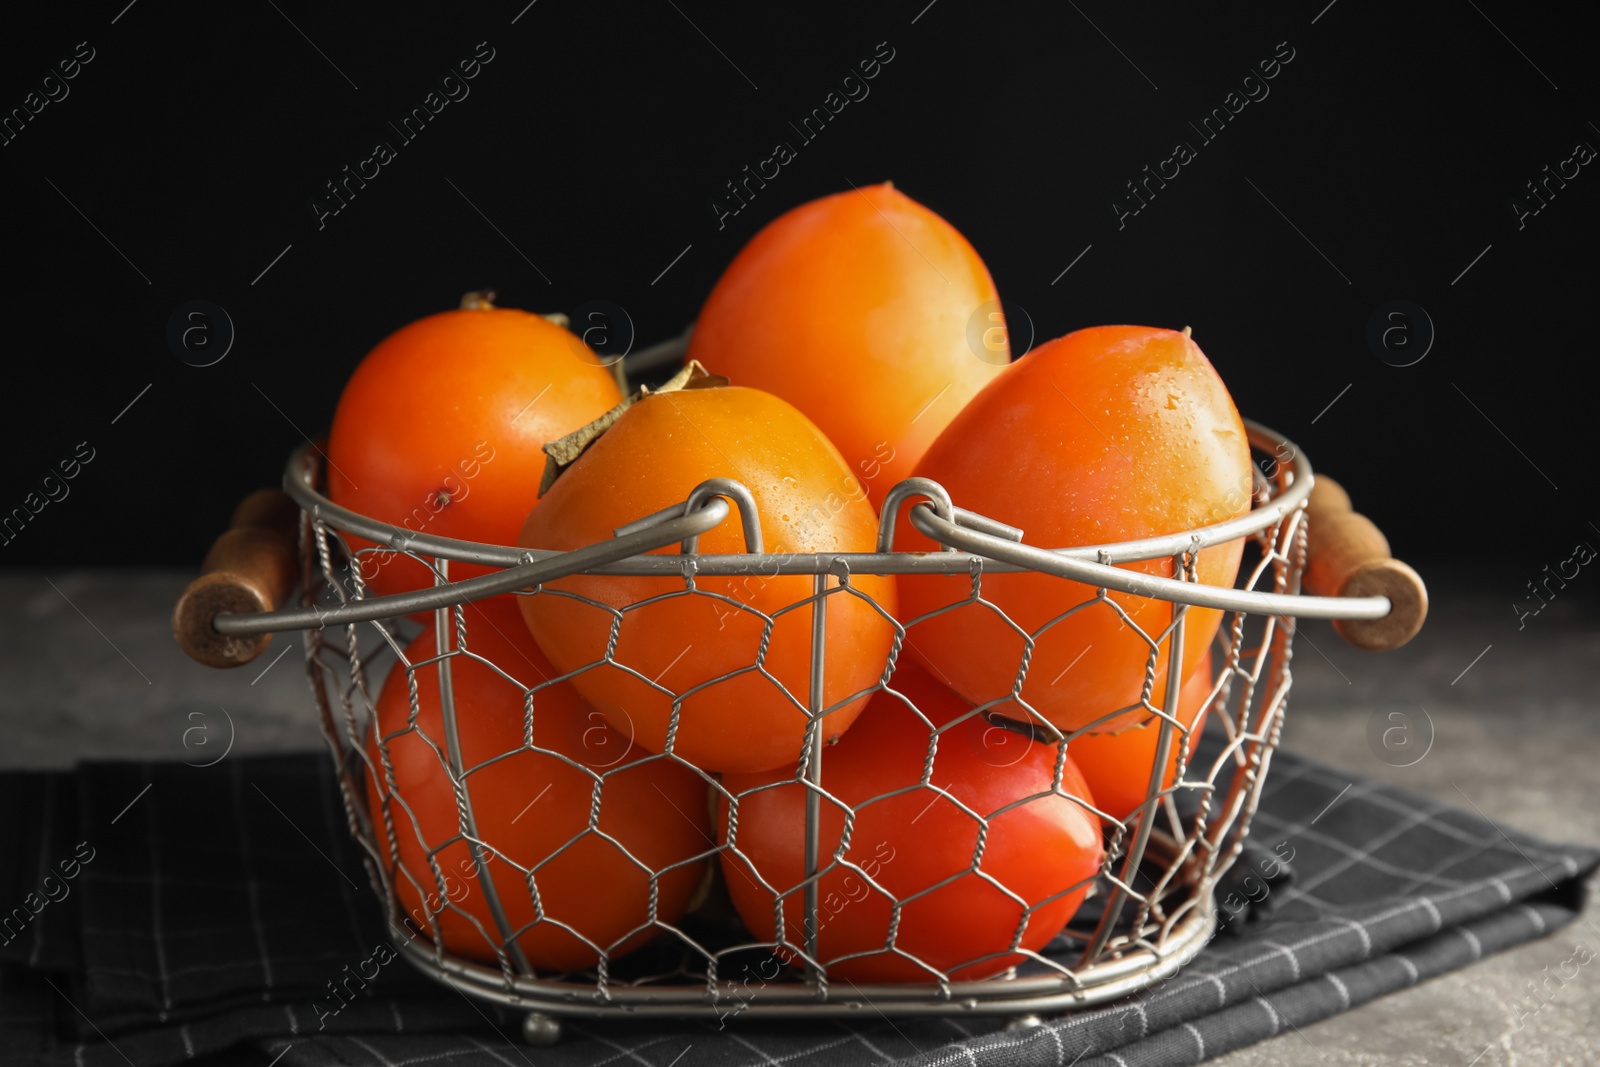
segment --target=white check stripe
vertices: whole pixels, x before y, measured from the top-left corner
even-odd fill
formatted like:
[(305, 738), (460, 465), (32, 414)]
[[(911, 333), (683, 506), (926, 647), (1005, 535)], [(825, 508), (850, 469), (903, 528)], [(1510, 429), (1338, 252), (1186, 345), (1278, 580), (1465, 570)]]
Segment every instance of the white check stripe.
[[(164, 931), (164, 938), (170, 947), (187, 939), (198, 939), (211, 940), (220, 936), (235, 936), (249, 927), (247, 923), (232, 922), (224, 924)], [(79, 928), (84, 935), (108, 938), (148, 939), (153, 936), (149, 930), (111, 927), (84, 922)], [(272, 922), (263, 921), (262, 925), (265, 930), (285, 930), (302, 928), (304, 924), (303, 918), (293, 918)], [(178, 880), (168, 879), (165, 884), (171, 887)]]
[(261, 999), (268, 1000), (274, 984), (274, 975), (261, 912), (259, 883), (256, 877), (248, 822), (244, 813), (240, 761), (234, 761), (230, 766), (230, 784), (238, 836), (241, 863), (244, 868), (245, 881), (249, 900), (249, 912), (261, 965), (264, 987)]
[[(1458, 853), (1442, 860), (1427, 871), (1409, 879), (1394, 891), (1403, 896), (1446, 868), (1461, 865), (1486, 853), (1503, 852), (1508, 842), (1498, 826), (1492, 826), (1494, 832), (1477, 841), (1478, 846), (1474, 851)], [(1517, 872), (1508, 872), (1507, 876), (1524, 878), (1535, 883), (1534, 888), (1538, 889), (1551, 884), (1549, 877), (1542, 870), (1548, 856), (1542, 856), (1537, 862), (1527, 856), (1518, 845), (1512, 842), (1512, 850), (1518, 852), (1524, 870)], [(1508, 903), (1515, 897), (1502, 877), (1498, 876), (1485, 882), (1481, 878), (1465, 880), (1463, 884), (1469, 888), (1493, 886), (1501, 896), (1501, 903)], [(1528, 862), (1536, 863), (1535, 869), (1525, 867)], [(1568, 874), (1576, 874), (1575, 866)], [(1571, 857), (1562, 857), (1570, 863)]]
[(1271, 1034), (1275, 1036), (1281, 1030), (1282, 1018), (1276, 1009), (1268, 1002), (1263, 995), (1252, 998), (1254, 1002), (1260, 1004), (1267, 1012), (1272, 1023), (1273, 1028)]
[(387, 1058), (379, 1051), (360, 1039), (352, 1037), (353, 1042), (368, 1048), (384, 1067), (410, 1067), (417, 1064), (438, 1062), (444, 1060), (460, 1061), (466, 1050), (460, 1049), (454, 1049), (443, 1052), (411, 1057), (399, 1060), (391, 1060)]
[[(150, 868), (149, 887), (151, 906), (151, 924), (153, 954), (158, 970), (160, 997), (163, 1008), (162, 1021), (173, 1006), (171, 995), (170, 978), (167, 969), (166, 947), (163, 935), (164, 926), (161, 913), (162, 887), (160, 856), (160, 840), (157, 815), (160, 805), (150, 804), (145, 808), (148, 831), (148, 855)], [(141, 777), (153, 784), (148, 764), (141, 764)]]
[(1281, 764), (1274, 768), (1274, 773), (1267, 778), (1262, 788), (1261, 799), (1265, 800), (1276, 794), (1291, 784), (1312, 776), (1317, 769), (1311, 763), (1299, 762), (1285, 767)]
[[(758, 1055), (768, 1067), (778, 1067), (779, 1062), (763, 1050), (735, 1033), (728, 1033), (730, 1038)], [(839, 1043), (843, 1043), (843, 1039)]]
[(505, 1067), (525, 1067), (533, 1062), (525, 1057), (522, 1065), (475, 1037), (467, 1037), (468, 1041), (480, 1051)]
[[(222, 975), (231, 972), (253, 972), (259, 975), (259, 961), (252, 959), (208, 963), (177, 967), (169, 967), (165, 974), (166, 979), (187, 978), (194, 975)], [(348, 955), (343, 953), (324, 953), (316, 955), (276, 956), (275, 961), (281, 965), (314, 963), (331, 965), (337, 971), (339, 963), (348, 962)], [(164, 975), (159, 971), (154, 973), (140, 968), (97, 966), (93, 969), (97, 975), (135, 978), (145, 982), (159, 981)]]
[(1348, 1010), (1351, 1006), (1351, 999), (1349, 991), (1344, 982), (1334, 972), (1330, 971), (1325, 976), (1330, 983), (1334, 986), (1340, 996), (1341, 1004), (1341, 1010)]
[(1355, 921), (1342, 917), (1333, 917), (1335, 921), (1345, 924), (1356, 931), (1362, 944), (1362, 960), (1368, 959), (1371, 957), (1373, 947), (1371, 938), (1365, 926)]
[(1295, 951), (1287, 946), (1275, 941), (1263, 940), (1258, 943), (1274, 948), (1287, 957), (1291, 965), (1294, 983), (1299, 983), (1301, 979), (1301, 967)]
[[(390, 1059), (379, 1050), (357, 1035), (349, 1035), (348, 1040), (364, 1049), (375, 1058), (385, 1067), (400, 1067)], [(407, 1060), (406, 1063), (416, 1062)]]
[[(1227, 996), (1222, 978), (1233, 974), (1250, 971), (1278, 952), (1275, 950), (1267, 956), (1258, 956), (1246, 961), (1231, 964), (1216, 971), (1201, 973), (1193, 982), (1175, 982), (1158, 990), (1149, 997), (1147, 1003), (1152, 1004), (1164, 997), (1180, 994), (1205, 982), (1212, 982), (1218, 990), (1218, 1010), (1226, 1006)], [(1331, 915), (1325, 917), (1326, 921), (1337, 924), (1337, 929), (1325, 931), (1282, 947), (1294, 953), (1342, 935), (1348, 930), (1354, 930), (1362, 944), (1362, 959), (1371, 958), (1373, 942), (1366, 926), (1345, 916)], [(1416, 909), (1421, 903), (1414, 899), (1369, 918), (1367, 923), (1374, 925)], [(1059, 1028), (1065, 1030), (1095, 1022), (1100, 1016), (1090, 1015), (1071, 1020)]]
[(850, 1029), (843, 1021), (837, 1021), (838, 1025), (882, 1063), (889, 1063), (894, 1058), (877, 1047), (868, 1040), (864, 1034)]
[[(1387, 787), (1378, 784), (1370, 790), (1364, 786), (1353, 791), (1347, 800), (1358, 797), (1365, 803), (1382, 807), (1403, 816), (1411, 816), (1416, 810), (1414, 796), (1409, 794), (1402, 796), (1386, 791)], [(1470, 845), (1481, 845), (1484, 839), (1481, 835), (1453, 825), (1443, 817), (1432, 818), (1428, 825), (1431, 830)], [(1302, 772), (1298, 776), (1336, 789), (1346, 780), (1308, 763), (1301, 763), (1294, 767)], [(1543, 847), (1543, 843), (1518, 840), (1518, 844), (1543, 860), (1571, 862), (1571, 856)], [(1460, 816), (1474, 822), (1480, 821), (1463, 809), (1445, 806), (1434, 812), (1436, 816)], [(1278, 821), (1268, 812), (1264, 813), (1270, 821)], [(1569, 875), (1576, 872), (1569, 869)]]
[[(1147, 999), (1150, 1004), (1166, 996), (1179, 994), (1209, 980), (1218, 990), (1218, 1011), (1227, 1004), (1227, 992), (1221, 978), (1254, 969), (1265, 960), (1279, 953), (1275, 950), (1267, 956), (1258, 956), (1246, 961), (1231, 964), (1217, 971), (1200, 974), (1193, 982), (1174, 983), (1157, 991)], [(1353, 929), (1360, 938), (1363, 948), (1362, 959), (1370, 958), (1372, 951), (1372, 940), (1365, 926), (1344, 916), (1328, 916), (1326, 920), (1338, 924), (1338, 929), (1323, 931), (1313, 936), (1280, 947), (1294, 953), (1344, 934), (1347, 929)], [(1398, 909), (1392, 909), (1373, 918), (1370, 922), (1380, 922), (1416, 907), (1416, 901), (1409, 901)], [(1093, 1021), (1093, 1016), (1073, 1020), (1061, 1028), (1067, 1029)]]
[[(343, 813), (335, 811), (332, 806), (337, 787), (334, 781), (331, 761), (322, 759), (319, 763), (319, 792), (322, 804), (324, 825), (331, 848), (330, 854), (342, 874), (347, 864), (345, 852), (350, 842)], [(373, 947), (364, 943), (358, 903), (352, 893), (354, 887), (349, 878), (342, 876), (336, 885), (344, 906), (352, 949), (363, 955)]]
[[(1285, 901), (1291, 900), (1331, 880), (1359, 863), (1380, 871), (1402, 877), (1414, 877), (1416, 873), (1375, 858), (1371, 853), (1427, 821), (1434, 811), (1422, 811), (1395, 825), (1362, 848), (1358, 849), (1309, 829), (1304, 832), (1304, 836), (1318, 835), (1328, 844), (1346, 855), (1345, 859), (1326, 868), (1304, 882), (1291, 886)], [(1465, 880), (1445, 878), (1436, 876), (1428, 879), (1431, 883), (1455, 887), (1463, 885)]]

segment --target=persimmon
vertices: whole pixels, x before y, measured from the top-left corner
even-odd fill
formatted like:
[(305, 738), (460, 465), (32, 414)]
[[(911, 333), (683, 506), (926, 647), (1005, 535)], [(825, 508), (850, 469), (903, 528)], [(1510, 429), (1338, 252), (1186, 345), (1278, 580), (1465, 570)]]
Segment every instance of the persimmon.
[[(638, 743), (663, 752), (671, 733), (673, 753), (709, 771), (751, 771), (796, 764), (809, 722), (813, 576), (767, 573), (736, 577), (695, 577), (691, 594), (680, 576), (577, 575), (544, 584), (541, 593), (520, 600), (529, 628), (553, 664), (564, 673), (585, 669), (571, 679), (577, 690), (618, 729), (633, 729)], [(528, 516), (518, 544), (537, 549), (568, 550), (610, 538), (614, 529), (686, 500), (696, 485), (715, 476), (743, 482), (754, 496), (767, 554), (873, 551), (877, 522), (860, 484), (823, 433), (789, 403), (760, 390), (731, 386), (656, 393), (636, 402), (560, 475)], [(893, 636), (894, 584), (888, 576), (858, 575), (827, 598), (822, 735), (830, 739), (849, 727), (883, 672)], [(698, 552), (712, 554), (746, 551), (739, 518), (733, 514), (699, 539)], [(678, 553), (675, 543), (657, 552)]]
[[(1085, 733), (1069, 742), (1069, 752), (1084, 775), (1100, 810), (1120, 821), (1129, 821), (1146, 802), (1158, 747), (1161, 721), (1153, 717), (1150, 721), (1113, 734)], [(1189, 751), (1191, 760), (1209, 711), (1204, 705), (1214, 682), (1209, 652), (1184, 681), (1175, 718), (1189, 733)], [(1163, 790), (1171, 788), (1176, 780), (1182, 737), (1174, 730), (1161, 786)], [(1152, 703), (1159, 708), (1164, 704), (1164, 691), (1152, 695)], [(1187, 777), (1196, 777), (1191, 762)]]
[[(985, 978), (1024, 961), (1024, 952), (1041, 950), (1075, 913), (1103, 859), (1100, 822), (1092, 810), (1093, 795), (1069, 755), (1056, 781), (1057, 748), (1012, 734), (1018, 749), (999, 759), (984, 735), (991, 728), (915, 663), (901, 662), (889, 683), (923, 714), (889, 692), (878, 693), (846, 736), (822, 753), (817, 938), (818, 954), (831, 979), (858, 982), (932, 982), (941, 972), (954, 979)], [(741, 919), (759, 940), (780, 943), (779, 956), (797, 962), (807, 934), (804, 894), (807, 789), (786, 771), (724, 776), (723, 786), (738, 802), (736, 829), (730, 830), (730, 800), (719, 798), (718, 829), (725, 882)], [(776, 929), (781, 896), (783, 938)], [(846, 807), (855, 813), (846, 837)], [(904, 903), (895, 924), (894, 901)], [(924, 773), (932, 743), (931, 769)]]
[[(380, 342), (358, 366), (339, 399), (327, 447), (329, 496), (336, 504), (414, 532), (503, 545), (511, 545), (535, 497), (545, 462), (542, 445), (595, 419), (622, 399), (612, 375), (575, 335), (539, 315), (480, 302), (476, 306), (435, 314), (407, 325)], [(434, 574), (417, 559), (385, 548), (360, 556), (360, 572), (373, 595), (385, 595), (433, 585)], [(490, 569), (456, 562), (449, 570), (452, 580), (488, 573)], [(372, 542), (346, 534), (353, 550), (374, 548)]]
[(981, 258), (962, 234), (937, 214), (885, 183), (819, 198), (777, 217), (748, 242), (719, 279), (695, 323), (687, 354), (734, 383), (770, 391), (794, 404), (828, 435), (866, 486), (875, 508), (889, 488), (905, 477), (956, 412), (1010, 362), (1010, 349), (994, 283)]
[[(942, 484), (956, 505), (1019, 528), (1029, 544), (1049, 548), (1091, 546), (1189, 530), (1242, 515), (1251, 507), (1251, 461), (1245, 428), (1221, 379), (1188, 333), (1128, 325), (1083, 329), (1040, 346), (979, 394), (957, 415), (918, 465), (917, 474)], [(1035, 572), (982, 574), (982, 604), (972, 599), (971, 576), (905, 575), (899, 581), (903, 621), (922, 619), (909, 629), (907, 646), (969, 700), (1014, 719), (1039, 714), (1061, 729), (1113, 732), (1148, 719), (1151, 710), (1142, 700), (1149, 658), (1157, 650), (1151, 693), (1163, 691), (1174, 606), (1166, 601), (1113, 590), (1100, 600), (1094, 587)], [(1243, 546), (1237, 539), (1199, 551), (1195, 566), (1201, 583), (1232, 587)], [(1187, 608), (1183, 674), (1191, 673), (1218, 629), (1220, 610)], [(915, 530), (902, 512), (896, 525), (896, 548), (931, 551), (938, 546)], [(1172, 578), (1173, 558), (1118, 564), (1131, 571)], [(1013, 692), (1024, 669), (1019, 704)]]
[[(712, 846), (704, 780), (684, 764), (650, 755), (605, 723), (554, 671), (532, 640), (509, 596), (465, 606), (466, 641), (459, 644), (452, 620), (448, 658), (466, 789), (491, 878), (515, 941), (536, 969), (562, 972), (593, 966), (602, 951), (615, 960), (682, 916), (700, 883)], [(376, 708), (376, 733), (368, 742), (367, 801), (407, 928), (412, 935), (432, 939), (435, 925), (447, 951), (493, 966), (502, 939), (461, 824), (440, 707), (440, 672), (435, 630), (431, 624), (405, 650), (411, 670), (397, 664), (384, 683)], [(419, 714), (410, 720), (412, 685)], [(398, 853), (387, 853), (390, 828)], [(544, 913), (540, 920), (534, 905), (535, 891)], [(657, 890), (652, 911), (651, 875)], [(531, 746), (524, 742), (531, 718)]]

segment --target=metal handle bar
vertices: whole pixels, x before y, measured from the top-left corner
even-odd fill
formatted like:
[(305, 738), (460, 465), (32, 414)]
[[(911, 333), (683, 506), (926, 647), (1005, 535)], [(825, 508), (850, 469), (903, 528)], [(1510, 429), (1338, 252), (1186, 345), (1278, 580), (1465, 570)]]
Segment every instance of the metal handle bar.
[(313, 629), (391, 617), (441, 608), (550, 581), (611, 562), (696, 537), (719, 525), (730, 513), (730, 505), (722, 497), (707, 497), (697, 510), (663, 520), (644, 529), (573, 550), (525, 560), (497, 574), (433, 586), (426, 589), (354, 601), (329, 609), (313, 607), (264, 613), (216, 615), (212, 625), (224, 635), (255, 634), (275, 631)]
[[(1323, 597), (1226, 589), (1131, 572), (1108, 564), (1170, 556), (1256, 533), (1302, 506), (1314, 480), (1311, 465), (1290, 441), (1263, 425), (1245, 420), (1252, 446), (1293, 455), (1293, 479), (1281, 493), (1247, 514), (1192, 531), (1101, 546), (1043, 549), (1021, 543), (1022, 531), (954, 506), (943, 487), (926, 479), (908, 479), (891, 489), (886, 501), (877, 553), (765, 554), (753, 499), (746, 487), (727, 479), (712, 479), (697, 488), (689, 500), (616, 529), (614, 538), (568, 552), (498, 546), (419, 533), (376, 520), (332, 503), (315, 488), (316, 457), (310, 444), (295, 451), (284, 475), (284, 490), (314, 519), (397, 550), (504, 569), (502, 573), (332, 607), (217, 615), (213, 624), (220, 634), (238, 636), (339, 625), (426, 611), (534, 585), (579, 572), (668, 576), (679, 574), (700, 536), (727, 519), (731, 500), (739, 507), (747, 552), (694, 557), (696, 572), (705, 576), (815, 574), (841, 569), (859, 573), (963, 573), (976, 557), (990, 573), (1038, 571), (1100, 587), (1197, 606), (1264, 614), (1330, 619), (1378, 619), (1391, 611), (1388, 597)], [(896, 513), (905, 499), (923, 497), (908, 513), (913, 526), (945, 547), (938, 553), (894, 552), (892, 543)], [(651, 554), (675, 541), (681, 543), (682, 555)]]
[[(1308, 496), (1314, 480), (1311, 464), (1292, 441), (1266, 426), (1247, 419), (1243, 420), (1251, 446), (1280, 454), (1286, 448), (1292, 456), (1292, 483), (1266, 503), (1236, 517), (1191, 530), (1141, 539), (1097, 545), (1048, 549), (1060, 556), (1110, 563), (1119, 563), (1169, 557), (1188, 550), (1234, 540), (1257, 533), (1301, 506)], [(879, 552), (888, 552), (893, 543), (896, 520), (901, 504), (909, 498), (925, 497), (939, 516), (962, 526), (1014, 542), (1022, 541), (1023, 531), (954, 506), (946, 490), (933, 480), (911, 477), (891, 488), (886, 496), (879, 538)]]
[(1202, 607), (1247, 613), (1327, 619), (1375, 619), (1387, 615), (1391, 607), (1388, 597), (1320, 597), (1297, 594), (1274, 594), (1218, 587), (1144, 574), (1010, 541), (945, 520), (927, 502), (914, 505), (909, 515), (912, 525), (931, 539), (976, 556), (1001, 560), (1022, 569), (1043, 572), (1098, 587)]
[[(761, 555), (764, 551), (758, 508), (752, 492), (741, 483), (731, 478), (718, 477), (706, 480), (692, 490), (687, 500), (617, 528), (613, 532), (616, 537), (652, 527), (663, 520), (680, 516), (698, 507), (706, 498), (720, 496), (736, 504), (740, 514), (746, 554)], [(690, 537), (682, 543), (682, 554), (697, 555), (698, 537)]]

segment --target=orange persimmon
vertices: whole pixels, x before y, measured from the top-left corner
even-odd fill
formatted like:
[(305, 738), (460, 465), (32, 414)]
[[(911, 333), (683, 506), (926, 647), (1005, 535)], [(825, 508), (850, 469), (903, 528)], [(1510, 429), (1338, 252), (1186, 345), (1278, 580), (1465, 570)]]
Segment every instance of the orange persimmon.
[(781, 214), (751, 239), (719, 279), (696, 321), (687, 354), (734, 383), (770, 391), (795, 405), (827, 434), (865, 485), (875, 508), (890, 487), (907, 477), (933, 440), (969, 399), (1003, 370), (1012, 357), (995, 286), (981, 258), (962, 234), (937, 214), (885, 183), (823, 197)]
[[(690, 594), (683, 577), (586, 574), (551, 581), (521, 604), (528, 626), (553, 664), (564, 673), (578, 671), (571, 683), (613, 725), (656, 752), (666, 749), (708, 771), (756, 771), (797, 763), (810, 718), (813, 575), (752, 572), (738, 577), (696, 577)], [(518, 543), (531, 549), (570, 550), (610, 538), (614, 529), (684, 501), (698, 484), (715, 477), (735, 478), (753, 493), (767, 554), (873, 551), (877, 524), (865, 493), (832, 444), (793, 405), (760, 390), (731, 386), (656, 393), (638, 400), (559, 476), (528, 516)], [(822, 736), (834, 738), (852, 722), (883, 673), (893, 636), (894, 584), (891, 577), (861, 574), (827, 597)], [(739, 518), (733, 515), (698, 539), (700, 554), (745, 552)], [(678, 553), (677, 543), (656, 552)]]
[[(1234, 518), (1251, 508), (1251, 461), (1245, 428), (1220, 377), (1187, 332), (1129, 326), (1107, 326), (1081, 330), (1040, 346), (967, 404), (925, 455), (916, 472), (943, 485), (956, 505), (1021, 529), (1028, 544), (1049, 548), (1091, 546), (1180, 532)], [(903, 622), (912, 623), (906, 644), (968, 700), (1012, 718), (1028, 719), (1030, 709), (1062, 729), (1114, 732), (1148, 719), (1150, 712), (1142, 697), (1150, 656), (1156, 654), (1151, 694), (1166, 684), (1168, 636), (1175, 610), (1169, 601), (1116, 591), (1098, 600), (1095, 587), (1040, 573), (988, 573), (981, 578), (983, 604), (972, 600), (970, 576), (902, 575), (899, 581)], [(1241, 559), (1242, 541), (1234, 540), (1200, 550), (1195, 569), (1204, 584), (1231, 588)], [(1221, 620), (1220, 610), (1194, 607), (1187, 610), (1183, 665), (1185, 678), (1203, 656)], [(897, 519), (896, 548), (927, 551), (939, 547), (914, 529), (903, 512)], [(1118, 565), (1131, 571), (1172, 578), (1172, 557)], [(1013, 695), (1025, 665), (1019, 700)]]
[[(603, 362), (574, 335), (537, 314), (483, 304), (424, 317), (391, 334), (367, 355), (348, 382), (337, 407), (327, 447), (329, 499), (344, 507), (413, 532), (504, 545), (511, 545), (534, 500), (545, 463), (542, 445), (594, 420), (621, 400), (620, 389)], [(382, 547), (360, 556), (360, 572), (373, 596), (432, 586), (435, 576), (418, 560)], [(490, 573), (487, 568), (457, 563), (449, 568), (452, 580)], [(353, 550), (375, 548), (370, 541), (346, 534)]]
[[(366, 799), (409, 933), (431, 940), (436, 930), (447, 950), (481, 963), (496, 964), (496, 948), (513, 940), (539, 970), (569, 971), (595, 965), (602, 950), (613, 960), (657, 934), (684, 913), (700, 883), (712, 846), (703, 778), (679, 762), (654, 757), (605, 724), (568, 685), (558, 682), (507, 596), (465, 606), (466, 642), (460, 644), (453, 622), (447, 646), (463, 774), (461, 779), (485, 853), (488, 875), (513, 936), (504, 938), (464, 831), (441, 710), (439, 652), (432, 623), (405, 650), (410, 669), (393, 667), (376, 705), (376, 733), (367, 740)], [(411, 719), (411, 687), (415, 686), (417, 715)]]

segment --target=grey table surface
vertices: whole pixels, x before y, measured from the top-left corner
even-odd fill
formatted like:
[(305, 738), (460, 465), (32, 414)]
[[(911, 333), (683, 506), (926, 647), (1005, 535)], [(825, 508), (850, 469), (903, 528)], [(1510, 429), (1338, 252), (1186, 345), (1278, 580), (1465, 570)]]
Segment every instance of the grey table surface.
[[(1379, 778), (1550, 838), (1600, 845), (1600, 610), (1579, 579), (1537, 615), (1519, 621), (1510, 605), (1520, 590), (1485, 587), (1470, 570), (1440, 566), (1423, 568), (1433, 595), (1432, 617), (1414, 643), (1394, 653), (1370, 655), (1349, 648), (1323, 623), (1305, 624), (1298, 639), (1284, 747), (1361, 775)], [(256, 664), (233, 671), (213, 671), (190, 662), (175, 647), (167, 624), (170, 605), (192, 573), (173, 570), (0, 571), (0, 767), (65, 768), (82, 759), (208, 759), (231, 738), (235, 754), (320, 748), (297, 640), (280, 637)], [(1589, 1064), (1600, 1062), (1600, 978), (1587, 968), (1543, 1002), (1531, 996), (1532, 983), (1567, 958), (1578, 940), (1600, 949), (1600, 908), (1591, 900), (1579, 925), (1338, 1016), (1212, 1061), (1222, 1067), (1291, 1063), (1432, 1065)], [(1410, 766), (1390, 766), (1367, 740), (1371, 715), (1417, 708), (1414, 742), (1427, 754)]]

